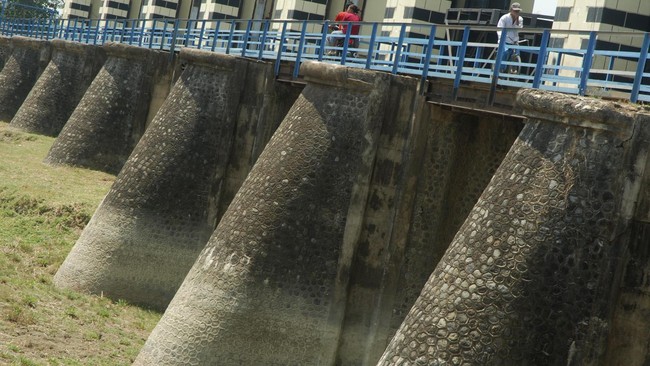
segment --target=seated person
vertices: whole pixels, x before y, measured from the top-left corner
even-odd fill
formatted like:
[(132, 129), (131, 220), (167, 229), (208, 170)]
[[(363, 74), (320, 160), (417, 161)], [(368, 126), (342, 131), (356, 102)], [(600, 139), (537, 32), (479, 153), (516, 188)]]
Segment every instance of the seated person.
[[(343, 41), (347, 33), (348, 22), (360, 22), (361, 20), (359, 14), (360, 10), (355, 4), (350, 4), (345, 11), (340, 12), (336, 17), (334, 21), (336, 22), (340, 22), (340, 24), (335, 24), (330, 26), (330, 29), (335, 29), (327, 38), (327, 46), (332, 47), (343, 47)], [(351, 38), (359, 34), (360, 25), (352, 25), (350, 32), (351, 37), (349, 43), (349, 47), (358, 47), (358, 38)]]

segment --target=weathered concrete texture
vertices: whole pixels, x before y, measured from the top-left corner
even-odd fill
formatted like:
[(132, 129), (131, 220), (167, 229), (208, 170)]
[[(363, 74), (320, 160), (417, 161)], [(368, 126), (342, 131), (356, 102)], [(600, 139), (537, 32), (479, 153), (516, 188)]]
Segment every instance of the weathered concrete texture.
[[(403, 195), (410, 195), (411, 191), (404, 182), (410, 179), (404, 172), (410, 158), (409, 153), (410, 145), (415, 134), (412, 126), (415, 112), (425, 100), (419, 95), (418, 84), (419, 80), (414, 78), (393, 78), (386, 102), (390, 107), (383, 116), (382, 126), (370, 184), (368, 201), (363, 215), (361, 231), (357, 249), (351, 270), (345, 314), (336, 363), (338, 365), (375, 365), (392, 336), (385, 325), (386, 312), (390, 319), (391, 309), (387, 309), (386, 304), (394, 295), (395, 289), (392, 280), (399, 267), (393, 264), (392, 248), (399, 239), (409, 231), (402, 231), (401, 211), (405, 209), (409, 210), (412, 205)], [(417, 123), (422, 119), (416, 118)]]
[(13, 46), (10, 38), (2, 36), (0, 36), (0, 71), (2, 70), (7, 60), (11, 54)]
[(169, 58), (167, 54), (157, 51), (120, 44), (110, 43), (103, 46), (108, 55), (108, 59), (89, 87), (51, 148), (45, 160), (48, 164), (79, 166), (117, 174), (144, 132), (147, 115), (149, 111), (153, 83), (158, 73), (172, 70), (168, 66)]
[(102, 293), (106, 296), (164, 310), (214, 230), (220, 193), (229, 159), (247, 61), (202, 51), (182, 50), (181, 57), (192, 60), (175, 85), (165, 103), (120, 173), (116, 181), (54, 278), (57, 286), (95, 293)]
[(223, 217), (210, 240), (136, 360), (135, 365), (326, 365), (334, 362), (343, 313), (348, 273), (360, 229), (360, 217), (364, 207), (384, 102), (390, 75), (309, 62), (302, 65), (309, 82), (263, 152)]
[(607, 356), (603, 365), (614, 366), (646, 366), (650, 357), (650, 329), (648, 322), (650, 315), (650, 256), (650, 224), (636, 221), (632, 228), (631, 239), (624, 257), (625, 264), (615, 310), (608, 339)]
[(381, 359), (378, 365), (463, 364), (488, 365), (526, 365), (589, 364), (602, 360), (609, 317), (613, 273), (618, 265), (616, 254), (631, 217), (629, 198), (637, 196), (639, 187), (636, 161), (639, 155), (637, 127), (645, 122), (633, 109), (599, 101), (529, 90), (520, 93), (518, 99), (529, 121), (460, 229)]
[(11, 126), (18, 128), (24, 131), (52, 136), (57, 136), (65, 124), (103, 64), (106, 58), (105, 54), (100, 47), (59, 40), (52, 40), (52, 58), (44, 72), (43, 72), (11, 122)]
[[(607, 356), (604, 364), (610, 366), (646, 366), (650, 361), (650, 327), (648, 323), (650, 316), (650, 158), (646, 154), (645, 165), (642, 159), (637, 160), (638, 166), (645, 166), (635, 213), (635, 218), (630, 231), (628, 245), (621, 249), (622, 265), (618, 278), (619, 284), (613, 287), (618, 289), (615, 309), (608, 339)], [(645, 140), (638, 148), (650, 150), (650, 126), (645, 126)]]
[(10, 40), (13, 47), (11, 54), (0, 73), (0, 121), (10, 122), (29, 93), (41, 73), (49, 62), (51, 49), (48, 41), (39, 40), (22, 37), (14, 37)]
[(238, 105), (237, 121), (232, 153), (222, 191), (222, 198), (219, 203), (217, 217), (221, 218), (270, 139), (303, 89), (303, 85), (294, 85), (276, 81), (273, 64), (248, 60), (243, 88), (246, 92), (241, 95)]
[[(364, 232), (353, 268), (348, 305), (346, 309), (346, 324), (340, 349), (341, 364), (375, 365), (409, 310), (461, 225), (485, 188), (523, 127), (522, 120), (489, 114), (475, 115), (450, 110), (426, 102), (415, 115), (413, 125), (392, 123), (388, 125), (395, 129), (395, 133), (382, 132), (382, 138), (391, 138), (393, 145), (399, 135), (411, 130), (405, 152), (391, 154), (392, 158), (381, 162), (379, 152), (374, 173), (373, 184), (383, 188), (373, 189), (364, 218)], [(406, 97), (415, 100), (414, 96), (407, 97), (413, 89), (403, 91), (393, 98)], [(357, 333), (362, 324), (366, 324), (364, 334)], [(397, 100), (389, 104), (398, 107)]]

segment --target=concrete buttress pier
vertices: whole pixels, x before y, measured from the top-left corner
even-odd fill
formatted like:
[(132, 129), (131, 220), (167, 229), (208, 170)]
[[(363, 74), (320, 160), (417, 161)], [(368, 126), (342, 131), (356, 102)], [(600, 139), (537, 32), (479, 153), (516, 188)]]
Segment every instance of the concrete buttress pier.
[(519, 92), (518, 101), (529, 120), (508, 154), (458, 232), (380, 361), (379, 365), (458, 364), (515, 364), (519, 365), (598, 364), (603, 361), (615, 287), (614, 278), (620, 267), (619, 252), (629, 241), (629, 228), (639, 193), (648, 150), (641, 147), (646, 141), (650, 117), (639, 108), (591, 99), (532, 90)]
[(10, 122), (27, 96), (40, 75), (47, 65), (50, 59), (50, 55), (51, 51), (50, 42), (18, 36), (11, 38), (12, 49), (11, 54), (5, 63), (0, 74), (0, 121)]
[(349, 269), (360, 229), (360, 220), (366, 201), (370, 175), (391, 75), (309, 62), (302, 65), (308, 84), (281, 124), (241, 187), (210, 239), (136, 360), (135, 365), (209, 365), (322, 365), (334, 363), (344, 311)]
[(80, 101), (51, 148), (45, 160), (49, 164), (79, 166), (117, 174), (144, 132), (156, 80), (171, 72), (168, 54), (158, 51), (115, 43), (108, 43), (103, 46), (108, 58)]
[(184, 49), (180, 56), (189, 63), (119, 175), (116, 181), (54, 278), (57, 286), (95, 293), (103, 292), (106, 296), (164, 310), (214, 230), (220, 190), (228, 164), (235, 127), (238, 105), (245, 75), (246, 61), (213, 53)]
[(106, 57), (101, 47), (60, 40), (51, 40), (52, 54), (50, 62), (11, 121), (11, 126), (30, 132), (51, 136), (57, 136), (65, 124), (103, 64)]

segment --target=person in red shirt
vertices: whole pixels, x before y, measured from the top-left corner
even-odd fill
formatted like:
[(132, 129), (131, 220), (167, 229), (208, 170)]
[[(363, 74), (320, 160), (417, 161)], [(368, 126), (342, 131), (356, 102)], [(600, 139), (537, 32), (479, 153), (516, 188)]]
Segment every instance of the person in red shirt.
[[(347, 33), (348, 22), (360, 22), (361, 20), (360, 15), (359, 17), (360, 9), (355, 4), (350, 4), (345, 11), (339, 12), (334, 21), (341, 24), (335, 24), (330, 26), (330, 29), (334, 29), (332, 33), (327, 38), (327, 45), (330, 47), (342, 47), (344, 38)], [(350, 31), (351, 38), (349, 41), (349, 46), (354, 48), (358, 47), (358, 38), (354, 38), (351, 36), (358, 36), (361, 25), (353, 24)]]

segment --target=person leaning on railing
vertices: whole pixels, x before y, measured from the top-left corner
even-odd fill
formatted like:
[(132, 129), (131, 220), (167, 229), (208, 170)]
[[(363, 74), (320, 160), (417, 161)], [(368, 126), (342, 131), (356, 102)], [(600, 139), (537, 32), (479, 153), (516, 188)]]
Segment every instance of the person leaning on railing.
[[(355, 4), (350, 4), (345, 11), (339, 12), (334, 21), (336, 23), (329, 26), (330, 30), (332, 30), (331, 34), (327, 37), (327, 47), (343, 47), (343, 40), (347, 33), (348, 22), (360, 22), (361, 20), (360, 15), (359, 17), (360, 9)], [(352, 26), (350, 33), (351, 37), (349, 41), (349, 47), (358, 48), (358, 38), (351, 38), (359, 34), (360, 25), (357, 24)], [(328, 51), (328, 55), (332, 55), (336, 54), (336, 51)]]
[[(520, 3), (515, 2), (510, 5), (509, 13), (502, 16), (497, 23), (497, 28), (511, 28), (506, 30), (505, 31), (505, 49), (504, 49), (502, 61), (506, 61), (516, 54), (517, 50), (510, 47), (519, 43), (519, 39), (518, 28), (523, 28), (523, 18), (519, 15), (521, 11)], [(503, 31), (499, 29), (497, 32), (499, 43), (500, 44)], [(502, 64), (500, 71), (505, 72), (506, 66)]]

